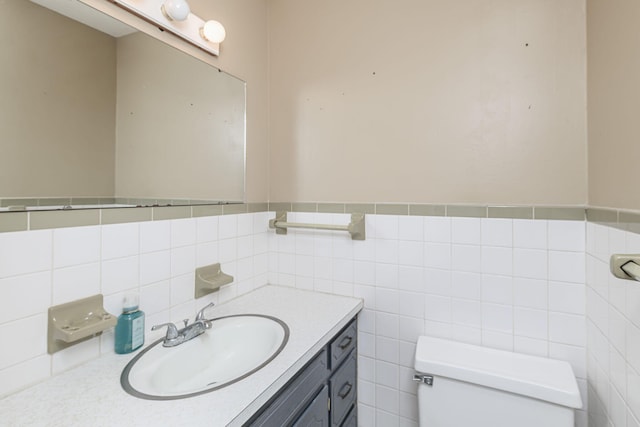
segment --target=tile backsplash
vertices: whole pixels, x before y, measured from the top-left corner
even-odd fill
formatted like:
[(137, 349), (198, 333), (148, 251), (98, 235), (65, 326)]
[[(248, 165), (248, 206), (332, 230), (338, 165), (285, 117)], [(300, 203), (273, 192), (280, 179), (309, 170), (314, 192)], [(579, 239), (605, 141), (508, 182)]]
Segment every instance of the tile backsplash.
[[(269, 282), (295, 287), (365, 298), (365, 308), (360, 319), (359, 387), (359, 416), (364, 425), (417, 425), (416, 388), (411, 379), (415, 342), (420, 333), (570, 361), (581, 389), (586, 410), (578, 411), (577, 425), (586, 426), (587, 378), (595, 358), (591, 347), (587, 359), (587, 343), (595, 336), (590, 303), (595, 291), (585, 286), (594, 272), (590, 265), (604, 260), (593, 255), (593, 224), (578, 220), (522, 219), (367, 214), (367, 240), (351, 241), (347, 233), (291, 229), (287, 235), (277, 235), (267, 227), (272, 211), (159, 221), (0, 233), (0, 333), (14, 344), (11, 351), (0, 351), (0, 395), (5, 395), (113, 350), (112, 332), (51, 356), (46, 353), (46, 311), (49, 306), (103, 292), (107, 311), (119, 315), (123, 294), (132, 290), (139, 292), (148, 330), (151, 325), (193, 317), (199, 307), (211, 301), (222, 302)], [(193, 300), (194, 268), (220, 261), (225, 272), (234, 276), (236, 281), (214, 294)], [(292, 212), (287, 221), (347, 224), (350, 214)], [(618, 408), (620, 401), (607, 400), (601, 408)], [(624, 395), (633, 399), (634, 389)], [(625, 350), (635, 352), (634, 345)], [(633, 408), (632, 400), (625, 407)]]
[[(197, 310), (211, 301), (220, 303), (268, 282), (268, 212), (132, 223), (0, 233), (0, 332), (9, 344), (0, 353), (0, 397), (107, 353), (113, 352), (113, 332), (108, 330), (100, 338), (87, 341), (53, 355), (46, 353), (47, 315), (48, 307), (99, 293), (103, 293), (105, 308), (112, 314), (121, 314), (123, 296), (128, 292), (139, 292), (141, 309), (146, 312), (147, 342), (163, 332), (149, 333), (150, 325), (194, 317)], [(223, 270), (235, 277), (235, 283), (216, 293), (194, 301), (195, 267), (222, 262)]]

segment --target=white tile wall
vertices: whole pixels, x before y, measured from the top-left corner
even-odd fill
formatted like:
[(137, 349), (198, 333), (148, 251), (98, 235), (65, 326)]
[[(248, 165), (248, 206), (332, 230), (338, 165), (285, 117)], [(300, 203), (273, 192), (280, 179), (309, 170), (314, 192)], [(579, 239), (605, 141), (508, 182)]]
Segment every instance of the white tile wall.
[[(121, 313), (123, 295), (128, 292), (139, 292), (142, 308), (145, 312), (147, 326), (194, 316), (197, 309), (211, 301), (224, 300), (267, 283), (268, 275), (268, 212), (215, 217), (9, 233), (0, 234), (0, 333), (11, 345), (0, 350), (0, 397), (16, 391), (95, 358), (102, 353), (113, 351), (113, 335), (111, 331), (96, 338), (52, 355), (46, 353), (47, 313), (48, 307), (99, 293), (104, 294), (106, 309), (115, 314)], [(194, 268), (223, 260), (222, 269), (236, 277), (235, 283), (217, 294), (193, 301)]]
[[(597, 335), (602, 348), (596, 352), (601, 361), (609, 352), (612, 367), (594, 371), (626, 387), (597, 408), (616, 408), (615, 420), (625, 419), (629, 427), (637, 424), (633, 414), (640, 406), (640, 387), (629, 386), (629, 374), (637, 375), (637, 364), (622, 355), (626, 351), (636, 355), (637, 347), (625, 345), (637, 330), (612, 331), (614, 346), (607, 346), (608, 327), (640, 320), (634, 310), (640, 303), (640, 294), (618, 290), (617, 305), (606, 304), (605, 286), (591, 286), (585, 295), (585, 222), (367, 215), (366, 241), (352, 241), (346, 233), (290, 229), (288, 236), (277, 235), (267, 228), (271, 212), (202, 218), (0, 234), (0, 335), (9, 336), (18, 330), (29, 335), (10, 352), (0, 351), (0, 397), (113, 350), (112, 332), (52, 356), (46, 353), (46, 309), (51, 305), (96, 293), (104, 293), (106, 309), (118, 314), (125, 292), (138, 291), (149, 325), (193, 316), (197, 308), (211, 301), (224, 301), (269, 282), (326, 292), (362, 297), (366, 305), (359, 322), (359, 414), (361, 426), (413, 426), (417, 421), (416, 386), (411, 380), (416, 337), (427, 334), (489, 346), (567, 360), (572, 364), (582, 390), (586, 390), (586, 375), (594, 370), (593, 361), (587, 364), (585, 345)], [(193, 298), (194, 268), (221, 261), (224, 270), (236, 278), (234, 284), (196, 302)], [(347, 224), (350, 215), (334, 214), (293, 213), (289, 221)], [(595, 250), (591, 251), (586, 266), (590, 277), (607, 277), (607, 269), (593, 263)], [(578, 425), (586, 426), (586, 413), (578, 412)], [(594, 314), (587, 334), (585, 313)], [(590, 229), (602, 238), (606, 232)], [(605, 327), (599, 335), (592, 330)]]
[(0, 275), (0, 279), (43, 271), (48, 271), (52, 268), (53, 252), (52, 242), (54, 233), (50, 230), (36, 231), (28, 233), (0, 233)]
[(101, 244), (100, 237), (100, 227), (83, 227), (65, 228), (53, 230), (53, 268), (60, 268), (79, 265), (99, 261)]
[[(609, 256), (614, 253), (638, 253), (640, 249), (640, 239), (638, 235), (602, 225), (587, 223), (586, 273), (587, 359), (586, 367), (588, 380), (589, 408), (589, 425), (595, 427), (605, 426), (626, 427), (635, 427), (640, 425), (640, 332), (640, 286), (637, 282), (618, 279), (609, 273)], [(577, 305), (569, 305), (565, 303), (562, 307), (570, 314), (580, 309)], [(572, 288), (558, 290), (560, 295), (574, 292)]]
[[(368, 215), (367, 220), (367, 241), (351, 241), (347, 234), (321, 231), (291, 231), (285, 236), (271, 235), (269, 281), (276, 283), (286, 283), (326, 292), (341, 293), (349, 282), (354, 296), (365, 298), (365, 308), (360, 320), (359, 393), (359, 412), (361, 424), (386, 426), (417, 425), (416, 387), (411, 380), (415, 341), (420, 334), (428, 334), (493, 347), (566, 360), (573, 366), (586, 402), (585, 241), (585, 223), (578, 221), (557, 221)], [(348, 224), (349, 216), (340, 214), (294, 214), (290, 215), (289, 221)], [(586, 426), (586, 412), (578, 411), (577, 425)]]

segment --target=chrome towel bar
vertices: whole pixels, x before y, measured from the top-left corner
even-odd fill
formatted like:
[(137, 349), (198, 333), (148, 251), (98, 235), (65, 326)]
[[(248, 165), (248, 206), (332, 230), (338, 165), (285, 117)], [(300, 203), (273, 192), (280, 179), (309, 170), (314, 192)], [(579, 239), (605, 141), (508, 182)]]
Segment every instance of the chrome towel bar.
[(351, 222), (347, 225), (312, 224), (310, 223), (297, 223), (287, 222), (287, 211), (278, 211), (275, 218), (269, 221), (269, 227), (276, 230), (276, 234), (287, 234), (287, 228), (298, 228), (322, 230), (341, 231), (346, 231), (350, 233), (352, 240), (365, 240), (365, 215), (360, 213), (355, 213), (351, 214)]

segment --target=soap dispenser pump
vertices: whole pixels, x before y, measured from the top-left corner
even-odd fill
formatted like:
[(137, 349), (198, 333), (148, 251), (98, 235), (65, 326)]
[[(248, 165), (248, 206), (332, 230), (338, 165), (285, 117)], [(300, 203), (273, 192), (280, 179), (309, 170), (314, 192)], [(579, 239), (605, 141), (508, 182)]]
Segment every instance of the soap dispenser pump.
[(144, 343), (144, 313), (139, 308), (139, 299), (137, 294), (129, 294), (125, 296), (123, 304), (123, 312), (118, 318), (117, 324), (115, 328), (115, 352), (119, 354), (126, 354), (134, 351), (141, 347)]

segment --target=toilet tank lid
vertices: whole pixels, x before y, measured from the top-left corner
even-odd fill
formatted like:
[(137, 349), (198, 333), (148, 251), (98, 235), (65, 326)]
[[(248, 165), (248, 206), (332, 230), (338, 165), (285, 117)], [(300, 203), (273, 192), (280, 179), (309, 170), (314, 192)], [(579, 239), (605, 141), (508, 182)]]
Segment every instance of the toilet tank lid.
[(567, 362), (488, 348), (431, 337), (421, 336), (418, 340), (415, 357), (415, 369), (419, 372), (459, 380), (526, 396), (577, 409), (583, 407), (576, 380), (571, 367)]

